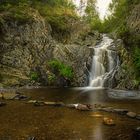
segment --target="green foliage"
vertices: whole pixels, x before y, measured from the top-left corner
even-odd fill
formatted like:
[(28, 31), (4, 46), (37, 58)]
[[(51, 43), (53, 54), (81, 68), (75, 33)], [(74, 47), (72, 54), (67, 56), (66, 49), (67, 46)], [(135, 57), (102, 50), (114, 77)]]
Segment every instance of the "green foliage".
[(97, 12), (95, 2), (96, 4), (96, 0), (87, 0), (87, 5), (85, 11), (86, 14), (83, 18), (87, 23), (88, 24), (90, 25), (91, 29), (96, 30), (98, 30), (101, 26), (101, 19), (100, 21), (99, 16)]
[(39, 77), (39, 76), (37, 72), (32, 72), (31, 71), (30, 76), (31, 81), (37, 81)]
[(78, 18), (75, 11), (75, 6), (68, 0), (44, 0), (44, 2), (40, 2), (39, 0), (37, 2), (37, 0), (33, 2), (32, 6), (39, 11), (42, 16), (45, 17), (46, 21), (50, 24), (52, 28), (53, 34), (61, 33), (70, 31), (70, 30), (72, 27), (71, 22)]
[(67, 78), (71, 79), (73, 76), (73, 72), (71, 67), (66, 65), (61, 62), (57, 60), (53, 60), (48, 63), (51, 68), (54, 68), (52, 69), (56, 72), (58, 72), (58, 74), (64, 76), (66, 78)]
[[(30, 20), (31, 19), (33, 18), (28, 14), (30, 13), (29, 10), (30, 5), (27, 3), (23, 3), (23, 1), (21, 2), (19, 2), (15, 4), (16, 3), (11, 2), (7, 2), (3, 4), (0, 6), (0, 10), (1, 12), (5, 12), (6, 14), (6, 18), (10, 19), (8, 18), (13, 19), (21, 22), (25, 22)], [(5, 17), (4, 18), (5, 20)]]
[(49, 73), (48, 76), (48, 80), (49, 84), (53, 84), (56, 79), (56, 78), (55, 74), (51, 73)]
[(32, 17), (30, 16), (31, 10), (31, 9), (35, 9), (38, 10), (41, 15), (49, 22), (52, 27), (53, 30), (62, 31), (66, 31), (70, 29), (71, 27), (71, 21), (70, 23), (69, 19), (77, 19), (77, 16), (75, 10), (75, 6), (68, 0), (33, 0), (35, 1), (29, 0), (6, 0), (0, 4), (0, 11), (3, 11), (8, 12), (8, 16), (13, 18), (19, 21), (27, 21), (31, 19)]

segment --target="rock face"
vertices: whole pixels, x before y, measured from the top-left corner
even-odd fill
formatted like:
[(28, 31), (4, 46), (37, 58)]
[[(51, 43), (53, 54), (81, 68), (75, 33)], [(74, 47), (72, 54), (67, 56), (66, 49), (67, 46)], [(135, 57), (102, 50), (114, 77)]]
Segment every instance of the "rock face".
[[(48, 76), (47, 72), (49, 71), (48, 65), (48, 61), (49, 61), (55, 58), (72, 67), (74, 74), (73, 80), (71, 82), (73, 86), (83, 86), (87, 85), (88, 81), (88, 71), (90, 68), (92, 56), (92, 51), (89, 46), (96, 44), (99, 39), (99, 34), (90, 33), (83, 37), (79, 37), (74, 40), (68, 44), (62, 44), (55, 41), (51, 34), (52, 29), (48, 23), (46, 23), (44, 18), (40, 16), (38, 12), (34, 10), (31, 14), (32, 18), (31, 20), (24, 22), (16, 21), (11, 19), (5, 18), (5, 23), (0, 25), (0, 37), (1, 35), (0, 44), (0, 87), (7, 86), (11, 86), (36, 85), (44, 85), (48, 85)], [(37, 72), (40, 78), (35, 82), (31, 81), (31, 72)], [(59, 84), (60, 83), (55, 83), (54, 86)]]
[(53, 43), (53, 42), (50, 35), (50, 26), (46, 25), (44, 20), (37, 12), (32, 15), (33, 18), (34, 19), (25, 23), (21, 23), (17, 21), (8, 20), (2, 25), (1, 26), (0, 31), (1, 29), (1, 34), (3, 37), (1, 41), (0, 42), (0, 57), (1, 55), (0, 64), (0, 71), (2, 79), (2, 83), (4, 83), (4, 85), (8, 85), (11, 86), (20, 84), (23, 85), (29, 81), (29, 75), (31, 71), (37, 70), (43, 73), (45, 73), (44, 66), (47, 61), (52, 57)]
[(136, 67), (135, 69), (134, 64), (133, 60), (134, 60), (133, 55), (134, 55), (132, 50), (134, 50), (134, 47), (137, 46), (139, 47), (138, 42), (139, 44), (140, 32), (140, 13), (139, 11), (140, 7), (140, 3), (136, 4), (132, 2), (130, 2), (130, 7), (129, 14), (127, 14), (127, 16), (125, 20), (126, 26), (129, 33), (130, 34), (126, 35), (126, 39), (123, 39), (123, 42), (119, 40), (116, 41), (116, 43), (118, 46), (118, 52), (120, 59), (120, 66), (116, 72), (115, 76), (116, 80), (116, 84), (115, 88), (122, 89), (138, 89), (140, 86), (140, 85), (136, 77), (137, 77), (136, 73)]

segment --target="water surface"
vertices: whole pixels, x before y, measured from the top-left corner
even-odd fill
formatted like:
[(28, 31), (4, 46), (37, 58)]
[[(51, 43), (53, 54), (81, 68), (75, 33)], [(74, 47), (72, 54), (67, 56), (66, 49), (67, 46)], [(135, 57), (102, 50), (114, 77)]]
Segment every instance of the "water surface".
[[(7, 105), (0, 108), (0, 140), (27, 140), (31, 136), (36, 137), (37, 140), (132, 140), (132, 135), (133, 129), (140, 125), (140, 121), (129, 118), (112, 113), (87, 111), (81, 111), (64, 107), (55, 107), (45, 106), (37, 107), (32, 104), (26, 104), (27, 101), (6, 101)], [(42, 88), (40, 89), (23, 89), (24, 93), (29, 96), (33, 99), (49, 101), (61, 101), (66, 104), (77, 103), (85, 103), (94, 104), (98, 103), (116, 108), (126, 108), (137, 113), (140, 113), (140, 100), (120, 99), (112, 99), (108, 97), (108, 91), (103, 89), (93, 90), (88, 90), (84, 91), (79, 89), (54, 89)], [(117, 126), (107, 126), (102, 123), (103, 117), (110, 117), (115, 120)], [(100, 117), (95, 117), (94, 114), (100, 114)]]

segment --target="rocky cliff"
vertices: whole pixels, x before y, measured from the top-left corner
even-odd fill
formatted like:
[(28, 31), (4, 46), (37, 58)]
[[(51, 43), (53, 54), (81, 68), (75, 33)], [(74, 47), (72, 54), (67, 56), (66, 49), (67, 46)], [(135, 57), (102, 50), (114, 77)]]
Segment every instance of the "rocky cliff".
[[(52, 33), (52, 28), (38, 12), (34, 10), (29, 14), (32, 18), (27, 21), (20, 21), (7, 17), (6, 14), (0, 15), (4, 17), (4, 22), (1, 22), (0, 27), (0, 87), (14, 86), (33, 85), (39, 84), (40, 85), (49, 85), (49, 73), (53, 73), (55, 75), (51, 70), (48, 64), (48, 62), (55, 58), (56, 59), (69, 66), (73, 68), (73, 77), (70, 81), (72, 86), (83, 86), (87, 85), (88, 81), (88, 71), (90, 68), (91, 60), (92, 56), (92, 52), (89, 48), (91, 45), (96, 44), (100, 37), (99, 33), (87, 33), (84, 35), (74, 35), (78, 37), (76, 37), (71, 41), (69, 41), (69, 44), (65, 44), (58, 42), (53, 38)], [(63, 77), (57, 76), (55, 82), (54, 80), (53, 86), (65, 85), (66, 79)], [(36, 81), (32, 79), (32, 73), (37, 73), (39, 77), (38, 77)]]

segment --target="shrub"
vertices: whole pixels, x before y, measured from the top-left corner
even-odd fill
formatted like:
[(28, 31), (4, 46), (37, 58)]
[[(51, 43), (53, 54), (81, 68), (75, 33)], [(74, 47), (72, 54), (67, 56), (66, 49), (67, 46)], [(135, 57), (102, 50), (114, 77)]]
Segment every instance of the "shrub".
[(56, 79), (56, 78), (55, 74), (51, 73), (49, 73), (48, 76), (48, 80), (49, 84), (53, 84)]
[(64, 76), (66, 78), (67, 78), (71, 79), (73, 76), (73, 72), (71, 67), (67, 65), (66, 65), (63, 63), (57, 60), (53, 60), (48, 63), (51, 68), (54, 68), (52, 69), (56, 72), (58, 72), (58, 74)]
[(37, 81), (39, 78), (39, 76), (37, 72), (32, 72), (31, 71), (30, 76), (31, 81)]

